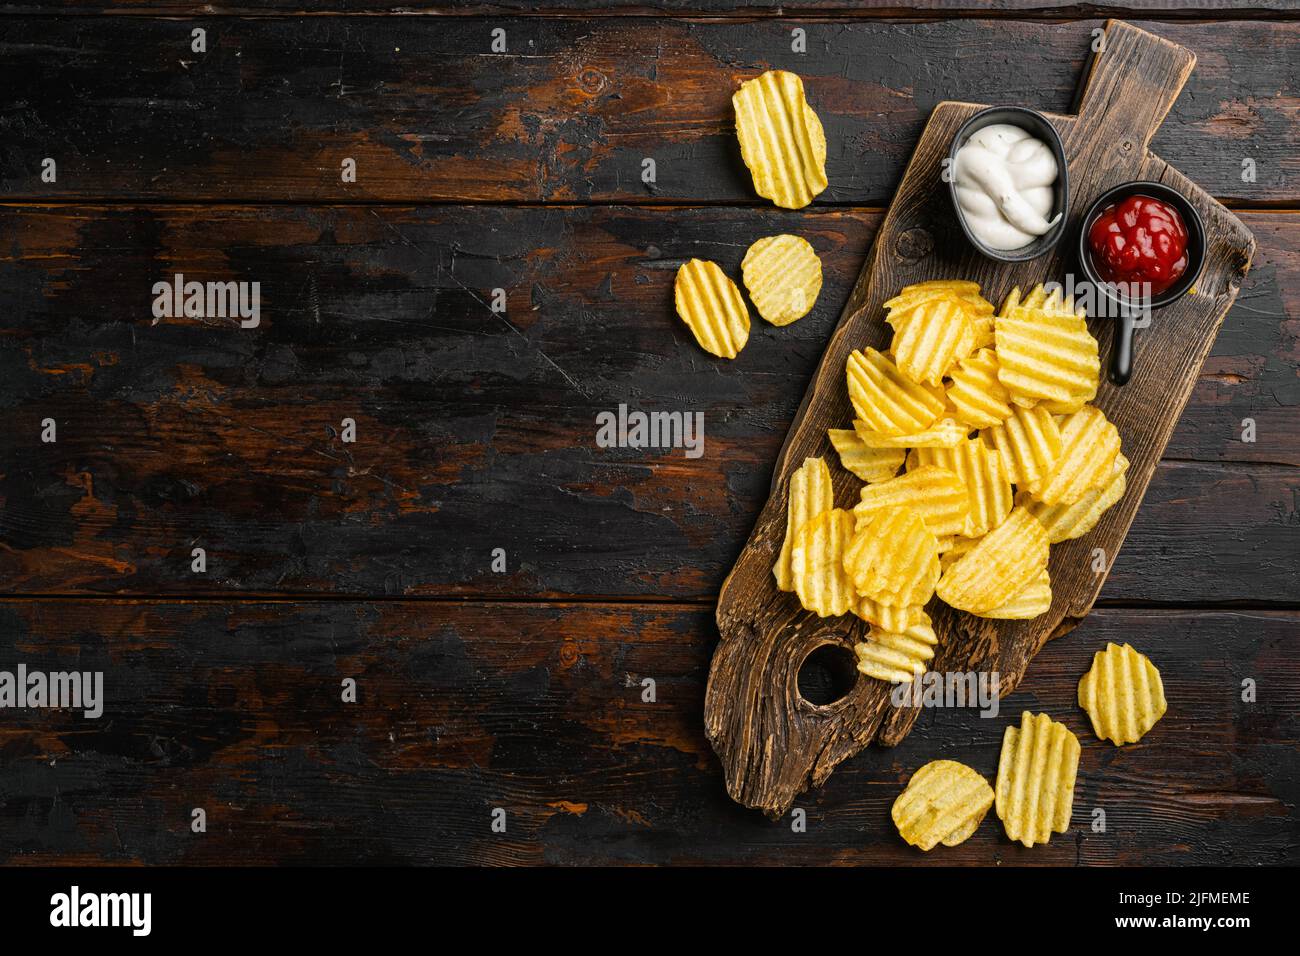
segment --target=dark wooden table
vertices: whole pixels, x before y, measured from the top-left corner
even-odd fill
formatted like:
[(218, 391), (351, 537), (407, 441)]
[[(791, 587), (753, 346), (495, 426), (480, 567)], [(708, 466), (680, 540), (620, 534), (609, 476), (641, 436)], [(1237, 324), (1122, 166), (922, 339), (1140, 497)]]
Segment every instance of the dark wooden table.
[[(519, 2), (396, 5), (382, 0), (7, 2), (0, 6), (0, 581), (0, 668), (103, 670), (108, 701), (99, 721), (61, 711), (0, 711), (0, 855), (12, 863), (630, 863), (1295, 864), (1299, 856), (1300, 417), (1300, 20), (1294, 2), (1092, 3), (824, 4), (667, 0), (545, 10)], [(798, 802), (807, 832), (732, 804), (701, 726), (716, 593), (765, 499), (773, 460), (927, 113), (947, 97), (1068, 111), (1098, 15), (1123, 15), (1197, 52), (1199, 66), (1152, 148), (1242, 214), (1260, 250), (1094, 614), (1073, 634), (1046, 647), (996, 721), (969, 711), (929, 710), (901, 747), (867, 750)], [(932, 758), (959, 758), (992, 777), (1003, 727), (1024, 708), (1045, 709), (1080, 733), (1084, 746), (1072, 831), (1030, 851), (1007, 841), (992, 818), (962, 847), (921, 855), (897, 839), (887, 809), (911, 771)], [(780, 230), (809, 237), (825, 262), (826, 288), (810, 317), (779, 331), (756, 320), (748, 348), (731, 364), (705, 356), (671, 310), (672, 275), (685, 257), (713, 258), (734, 274), (749, 242)], [(800, 72), (828, 131), (830, 189), (808, 210), (783, 212), (754, 197), (734, 141), (729, 96), (739, 80), (771, 66)], [(1162, 667), (1171, 710), (1148, 739), (1121, 750), (1093, 739), (1074, 700), (1076, 682), (1105, 640), (1132, 641)], [(152, 287), (174, 275), (262, 283), (262, 324), (151, 317)], [(596, 447), (595, 416), (619, 407), (705, 413), (705, 455)], [(793, 28), (806, 30), (807, 53), (791, 52)], [(191, 571), (193, 548), (206, 550), (206, 572)]]

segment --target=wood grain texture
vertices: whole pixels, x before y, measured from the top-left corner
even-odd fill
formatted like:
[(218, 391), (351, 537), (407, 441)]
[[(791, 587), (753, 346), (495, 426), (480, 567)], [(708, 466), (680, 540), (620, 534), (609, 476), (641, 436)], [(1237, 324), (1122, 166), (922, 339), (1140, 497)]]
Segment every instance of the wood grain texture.
[[(861, 22), (814, 19), (704, 22), (668, 19), (352, 17), (186, 20), (134, 17), (6, 18), (0, 25), (0, 82), (11, 102), (0, 139), (0, 196), (57, 201), (91, 198), (239, 201), (661, 201), (759, 203), (736, 146), (730, 95), (740, 81), (773, 66), (800, 72), (829, 137), (829, 187), (818, 204), (886, 204), (932, 107), (945, 99), (1019, 104), (1068, 113), (1097, 20), (1051, 23), (1020, 21)], [(1200, 67), (1152, 147), (1215, 196), (1247, 203), (1300, 202), (1300, 141), (1294, 117), (1300, 95), (1294, 63), (1300, 56), (1300, 22), (1161, 23), (1160, 33), (1198, 53)], [(209, 31), (206, 54), (189, 52), (190, 31), (197, 25)], [(44, 156), (59, 162), (57, 185), (38, 179)], [(359, 164), (356, 184), (341, 183), (340, 163), (350, 156)], [(791, 52), (790, 29), (808, 30), (808, 54)], [(505, 29), (510, 53), (490, 53), (491, 29)], [(657, 182), (648, 187), (641, 179), (643, 158), (656, 159)], [(1256, 182), (1241, 181), (1245, 158), (1256, 162)]]
[[(807, 457), (833, 456), (825, 429), (847, 425), (853, 418), (845, 385), (845, 362), (851, 350), (871, 346), (884, 350), (890, 341), (880, 304), (908, 284), (938, 278), (974, 279), (992, 302), (1044, 279), (1062, 281), (1074, 267), (1067, 240), (1034, 262), (1011, 265), (984, 259), (960, 238), (940, 166), (959, 127), (982, 107), (948, 102), (935, 108), (776, 463), (771, 496), (719, 597), (717, 616), (722, 639), (715, 655), (706, 703), (707, 728), (727, 775), (728, 791), (738, 803), (782, 814), (802, 789), (823, 782), (837, 764), (874, 739), (895, 744), (909, 732), (918, 710), (891, 706), (887, 682), (860, 680), (846, 696), (826, 707), (812, 707), (799, 693), (796, 676), (806, 656), (825, 645), (850, 648), (866, 637), (867, 625), (856, 617), (817, 618), (776, 587), (771, 567), (785, 534), (788, 479)], [(1012, 688), (1044, 642), (1071, 630), (1089, 612), (1106, 576), (1093, 570), (1099, 548), (1106, 566), (1116, 555), (1253, 254), (1255, 242), (1240, 221), (1146, 147), (1196, 62), (1190, 51), (1126, 23), (1110, 21), (1103, 49), (1087, 71), (1077, 117), (1054, 117), (1070, 168), (1070, 218), (1077, 217), (1105, 190), (1129, 180), (1155, 180), (1171, 185), (1198, 209), (1206, 225), (1206, 263), (1193, 295), (1162, 310), (1139, 343), (1133, 380), (1123, 389), (1104, 381), (1094, 402), (1118, 428), (1130, 463), (1126, 493), (1088, 535), (1052, 548), (1052, 609), (1031, 621), (994, 621), (960, 613), (935, 600), (928, 607), (940, 643), (931, 667), (938, 672), (998, 671)], [(847, 508), (861, 483), (842, 469), (833, 470), (838, 502)], [(1110, 353), (1110, 323), (1089, 320), (1104, 357)]]
[[(707, 209), (16, 207), (0, 207), (0, 315), (0, 410), (0, 578), (9, 592), (270, 593), (714, 597), (766, 498), (773, 462), (880, 219), (876, 212)], [(1300, 560), (1293, 547), (1300, 427), (1295, 320), (1300, 283), (1300, 216), (1262, 212), (1247, 217), (1263, 246), (1168, 450), (1174, 461), (1160, 469), (1105, 593), (1113, 601), (1287, 603)], [(748, 243), (781, 230), (805, 235), (823, 258), (826, 286), (811, 316), (781, 330), (756, 320), (750, 344), (734, 363), (710, 360), (672, 313), (672, 276), (683, 258), (705, 255), (736, 276)], [(230, 322), (152, 321), (151, 285), (179, 268), (192, 278), (262, 282), (262, 327), (243, 331)], [(595, 418), (623, 403), (643, 410), (700, 411), (705, 415), (705, 454), (595, 447)], [(509, 290), (504, 319), (485, 308), (496, 285)], [(209, 551), (207, 575), (188, 572), (193, 546)], [(489, 572), (493, 547), (507, 549), (509, 573)], [(338, 440), (345, 416), (359, 423), (356, 445)], [(58, 422), (57, 444), (38, 440), (46, 416)], [(1239, 441), (1244, 418), (1257, 420), (1257, 442)]]
[[(0, 858), (6, 864), (536, 863), (607, 864), (1290, 864), (1300, 863), (1296, 737), (1300, 724), (1300, 675), (1293, 650), (1300, 628), (1296, 613), (1099, 610), (1073, 634), (1043, 649), (1023, 686), (991, 719), (973, 710), (928, 710), (903, 745), (866, 750), (797, 804), (808, 815), (805, 834), (739, 807), (726, 797), (719, 766), (703, 734), (702, 699), (714, 633), (711, 609), (636, 605), (529, 605), (426, 602), (314, 603), (62, 601), (0, 602), (0, 661), (6, 667), (103, 670), (108, 704), (98, 721), (60, 711), (6, 711), (0, 735)], [(1024, 708), (1047, 712), (1079, 734), (1083, 751), (1071, 831), (1032, 851), (1008, 842), (992, 812), (967, 844), (922, 855), (896, 837), (887, 810), (913, 771), (931, 759), (956, 757), (992, 779), (1002, 731)], [(1076, 683), (1106, 640), (1132, 641), (1160, 666), (1170, 711), (1140, 745), (1119, 749), (1093, 738), (1075, 700)], [(349, 675), (358, 681), (358, 703), (340, 703), (340, 681)], [(1259, 680), (1258, 702), (1242, 704), (1239, 683), (1247, 676)], [(496, 806), (507, 810), (507, 833), (492, 834), (489, 815)], [(207, 810), (208, 833), (188, 832), (194, 807)], [(1106, 810), (1106, 833), (1090, 829), (1095, 808)], [(642, 700), (644, 679), (655, 680), (655, 703)]]

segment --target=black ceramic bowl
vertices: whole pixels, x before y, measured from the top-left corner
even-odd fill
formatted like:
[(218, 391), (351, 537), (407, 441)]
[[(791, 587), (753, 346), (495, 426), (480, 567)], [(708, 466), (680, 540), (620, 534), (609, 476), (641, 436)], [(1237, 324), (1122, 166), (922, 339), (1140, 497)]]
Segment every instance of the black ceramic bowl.
[(1088, 283), (1092, 285), (1107, 312), (1117, 322), (1112, 350), (1109, 377), (1115, 385), (1125, 385), (1132, 373), (1134, 328), (1142, 310), (1141, 304), (1130, 301), (1116, 286), (1101, 279), (1093, 264), (1088, 238), (1092, 225), (1107, 207), (1135, 194), (1152, 197), (1168, 204), (1179, 212), (1188, 231), (1188, 266), (1182, 277), (1162, 293), (1152, 296), (1149, 304), (1151, 310), (1162, 308), (1182, 298), (1194, 285), (1204, 268), (1206, 248), (1204, 224), (1199, 213), (1182, 194), (1163, 184), (1149, 181), (1135, 181), (1112, 188), (1092, 203), (1080, 221), (1076, 252), (1080, 268)]
[(966, 237), (979, 252), (988, 258), (1004, 262), (1022, 262), (1034, 259), (1047, 253), (1058, 243), (1065, 231), (1069, 202), (1068, 168), (1061, 140), (1054, 126), (1041, 114), (1031, 109), (1020, 107), (991, 107), (977, 113), (964, 123), (953, 138), (949, 154), (949, 169), (955, 170), (957, 152), (974, 133), (990, 125), (1007, 124), (1021, 128), (1046, 144), (1054, 155), (1058, 168), (1058, 177), (1054, 186), (1054, 202), (1050, 218), (1060, 214), (1060, 218), (1049, 232), (1020, 248), (1011, 250), (997, 250), (989, 248), (972, 233), (958, 202), (955, 179), (949, 182), (949, 189), (957, 219)]

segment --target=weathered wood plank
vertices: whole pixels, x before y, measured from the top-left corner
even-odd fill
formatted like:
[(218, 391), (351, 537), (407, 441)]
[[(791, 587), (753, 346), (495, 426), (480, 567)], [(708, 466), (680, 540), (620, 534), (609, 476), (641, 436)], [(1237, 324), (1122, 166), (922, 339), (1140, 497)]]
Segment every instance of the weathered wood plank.
[[(711, 609), (650, 605), (524, 605), (427, 602), (268, 604), (66, 601), (0, 603), (0, 668), (103, 670), (107, 702), (98, 721), (61, 711), (7, 711), (0, 735), (0, 859), (7, 863), (555, 863), (1280, 864), (1300, 861), (1295, 814), (1300, 776), (1294, 744), (1300, 719), (1300, 672), (1292, 652), (1300, 621), (1295, 613), (1138, 612), (1100, 609), (1075, 632), (1043, 649), (1020, 690), (990, 719), (973, 710), (927, 710), (906, 742), (894, 749), (869, 748), (797, 804), (808, 813), (806, 834), (732, 804), (702, 730), (703, 687), (715, 635)], [(1071, 832), (1031, 851), (1008, 842), (992, 812), (967, 844), (922, 855), (897, 839), (887, 810), (912, 771), (931, 759), (953, 757), (993, 777), (1002, 731), (1024, 708), (1046, 711), (1080, 735), (1083, 753)], [(1140, 745), (1120, 749), (1093, 739), (1074, 697), (1077, 681), (1106, 640), (1131, 641), (1161, 666), (1170, 712)], [(1257, 703), (1241, 703), (1240, 682), (1249, 676), (1260, 685)], [(340, 703), (340, 681), (357, 679), (358, 703)], [(207, 834), (188, 831), (194, 807), (207, 810)], [(507, 833), (491, 833), (490, 813), (505, 808)], [(1090, 830), (1097, 808), (1106, 811), (1106, 833)], [(655, 680), (655, 702), (642, 699), (646, 678)]]
[[(0, 86), (9, 92), (0, 145), (0, 193), (9, 197), (312, 201), (545, 200), (758, 202), (738, 154), (729, 98), (738, 81), (770, 66), (801, 72), (828, 132), (830, 188), (818, 203), (885, 204), (933, 104), (946, 99), (1018, 104), (1067, 113), (1097, 21), (1045, 22), (969, 20), (890, 22), (738, 20), (391, 17), (209, 20), (75, 17), (6, 19), (0, 25)], [(1152, 147), (1214, 195), (1250, 203), (1300, 201), (1300, 134), (1295, 123), (1300, 22), (1161, 23), (1159, 33), (1197, 52), (1198, 68)], [(358, 182), (343, 184), (339, 166), (346, 157), (358, 161)], [(39, 179), (45, 156), (59, 161), (56, 185)], [(806, 29), (808, 53), (792, 53), (790, 29)], [(207, 53), (191, 52), (191, 29), (207, 29)], [(508, 53), (491, 53), (491, 30), (505, 29)], [(657, 182), (648, 187), (641, 178), (645, 158), (656, 160)], [(1242, 182), (1244, 160), (1255, 163), (1255, 182)]]
[[(305, 591), (503, 595), (663, 595), (698, 598), (714, 595), (766, 496), (772, 463), (879, 218), (863, 210), (795, 214), (729, 209), (24, 208), (0, 207), (0, 314), (7, 316), (0, 331), (0, 577), (7, 591)], [(1224, 464), (1168, 464), (1158, 474), (1104, 600), (1293, 602), (1296, 469), (1300, 442), (1294, 320), (1300, 277), (1300, 219), (1287, 213), (1248, 216), (1262, 249), (1169, 454)], [(807, 236), (825, 259), (826, 289), (810, 317), (779, 331), (756, 319), (750, 345), (734, 364), (702, 354), (671, 310), (671, 283), (676, 264), (691, 254), (715, 258), (734, 274), (748, 242), (783, 229)], [(233, 320), (152, 320), (152, 284), (180, 269), (193, 278), (262, 282), (262, 326), (240, 330)], [(705, 454), (596, 447), (596, 415), (622, 403), (636, 409), (704, 413)], [(486, 305), (495, 286), (508, 289), (509, 312), (495, 316)], [(191, 548), (207, 548), (207, 574), (190, 573)], [(1239, 442), (1241, 419), (1257, 420), (1257, 442)], [(492, 574), (490, 551), (506, 549), (508, 573)], [(356, 444), (339, 441), (345, 416), (358, 423)], [(39, 441), (46, 417), (57, 421), (57, 444)]]

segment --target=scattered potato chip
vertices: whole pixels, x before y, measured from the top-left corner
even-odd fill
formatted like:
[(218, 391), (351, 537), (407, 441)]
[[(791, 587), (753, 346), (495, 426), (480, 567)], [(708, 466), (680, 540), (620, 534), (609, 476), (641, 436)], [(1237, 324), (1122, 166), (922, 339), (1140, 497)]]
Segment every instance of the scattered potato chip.
[(930, 625), (931, 621), (921, 605), (897, 606), (881, 603), (863, 596), (850, 610), (853, 614), (885, 631), (896, 633), (901, 633), (916, 625)]
[(933, 594), (940, 571), (936, 539), (916, 510), (908, 507), (886, 507), (875, 511), (867, 522), (854, 534), (843, 555), (843, 565), (858, 595), (882, 603), (905, 607), (925, 604)]
[(1029, 847), (1049, 842), (1052, 832), (1064, 832), (1068, 829), (1072, 812), (1073, 794), (1081, 748), (1077, 738), (1065, 725), (1051, 720), (1046, 714), (1031, 715), (1028, 711), (1022, 713), (1021, 727), (1006, 727), (998, 768), (995, 802), (996, 812), (1003, 823), (1008, 837)]
[(1078, 703), (1088, 714), (1097, 737), (1119, 745), (1138, 742), (1163, 716), (1167, 708), (1160, 673), (1151, 661), (1128, 644), (1120, 646), (1108, 642), (1105, 650), (1096, 653), (1091, 668), (1078, 684)]
[(760, 239), (750, 246), (742, 262), (743, 281), (760, 315), (773, 326), (785, 326), (806, 315), (812, 308), (822, 288), (822, 265), (811, 244), (801, 237), (784, 234)]
[(965, 440), (969, 432), (969, 427), (950, 419), (944, 419), (919, 432), (898, 436), (882, 435), (871, 430), (860, 419), (855, 421), (855, 429), (859, 438), (865, 445), (875, 448), (893, 448), (897, 449), (951, 447)]
[(1009, 394), (998, 378), (998, 363), (995, 349), (982, 348), (961, 361), (950, 373), (951, 381), (946, 390), (946, 397), (956, 412), (958, 420), (973, 428), (985, 428), (1001, 422), (1012, 413)]
[(1011, 395), (1014, 402), (1028, 406), (1041, 400), (1067, 402), (1082, 398), (1086, 401), (1096, 394), (1100, 366), (1097, 340), (1091, 335), (1084, 320), (1072, 314), (1040, 311), (1020, 306), (995, 319), (995, 343), (999, 365), (999, 380)]
[(900, 834), (907, 843), (926, 851), (941, 843), (945, 846), (958, 846), (976, 831), (994, 801), (994, 792), (984, 777), (969, 767), (954, 761), (937, 759), (918, 769), (891, 808), (891, 816)]
[(954, 472), (933, 466), (921, 467), (885, 481), (865, 486), (860, 493), (860, 502), (853, 508), (857, 530), (862, 530), (877, 511), (886, 508), (909, 507), (917, 512), (933, 535), (937, 537), (958, 534), (964, 525), (970, 506), (969, 497), (964, 484)]
[(903, 375), (913, 382), (940, 385), (943, 378), (954, 364), (970, 355), (975, 346), (974, 327), (966, 312), (959, 304), (947, 299), (936, 299), (916, 308), (909, 319), (895, 333), (892, 343), (892, 350), (897, 367)]
[(675, 285), (676, 312), (691, 330), (700, 346), (713, 355), (733, 359), (745, 345), (749, 336), (750, 320), (744, 301), (738, 289), (717, 264), (710, 261), (691, 259), (677, 270)]
[(807, 103), (801, 78), (793, 73), (777, 70), (767, 72), (742, 84), (733, 97), (737, 131), (742, 157), (752, 176), (756, 193), (783, 208), (803, 208), (828, 186), (825, 168), (827, 148), (823, 127), (817, 115)]
[(869, 430), (882, 436), (914, 434), (932, 425), (944, 410), (944, 401), (929, 389), (906, 379), (889, 359), (874, 348), (850, 353), (847, 363), (848, 392), (857, 417)]
[(1106, 510), (1119, 501), (1126, 489), (1126, 473), (1129, 463), (1126, 457), (1121, 453), (1116, 456), (1110, 481), (1102, 488), (1091, 488), (1077, 501), (1072, 504), (1047, 505), (1034, 499), (1028, 491), (1020, 492), (1017, 496), (1016, 503), (1023, 506), (1035, 516), (1048, 532), (1050, 542), (1055, 543), (1080, 537), (1092, 530)]
[(822, 617), (844, 615), (856, 599), (852, 582), (844, 567), (845, 551), (853, 535), (853, 519), (850, 513), (841, 509), (831, 509), (811, 518), (797, 533), (791, 556), (791, 569), (795, 590), (804, 608)]
[(797, 532), (812, 518), (834, 507), (832, 482), (829, 470), (823, 458), (805, 458), (801, 467), (792, 474), (789, 483), (786, 532), (781, 551), (773, 570), (779, 590), (794, 591), (794, 583), (791, 567), (791, 555)]
[(1121, 442), (1118, 431), (1099, 408), (1090, 405), (1065, 418), (1061, 427), (1061, 452), (1050, 471), (1037, 481), (1028, 482), (1026, 486), (1037, 500), (1049, 505), (1071, 504), (1081, 499), (1089, 489), (1106, 485), (1113, 475), (1114, 464), (1120, 451)]
[(1013, 484), (1020, 486), (1040, 480), (1053, 466), (1061, 452), (1061, 438), (1059, 428), (1051, 413), (1041, 405), (1026, 408), (1017, 404), (1006, 419), (986, 430), (989, 442), (996, 448), (1008, 478)]
[(1014, 508), (1003, 522), (979, 540), (977, 544), (954, 562), (944, 571), (936, 589), (938, 596), (952, 607), (974, 613), (983, 613), (1003, 605), (1019, 592), (1047, 566), (1049, 544), (1046, 531), (1025, 508)]
[(1012, 508), (1012, 487), (1003, 473), (999, 456), (980, 440), (964, 439), (952, 448), (915, 448), (911, 454), (915, 455), (919, 466), (933, 465), (955, 473), (967, 490), (970, 506), (966, 520), (959, 534), (968, 538), (980, 537), (1002, 522)]
[(894, 476), (905, 461), (905, 451), (900, 448), (874, 448), (865, 444), (853, 429), (828, 429), (827, 434), (840, 459), (842, 466), (856, 476), (866, 482), (879, 482)]
[(938, 639), (930, 623), (919, 623), (899, 632), (891, 632), (878, 627), (872, 627), (867, 640), (856, 645), (857, 670), (870, 677), (895, 683), (908, 682), (925, 673), (927, 662), (933, 659)]
[(975, 616), (993, 619), (1026, 620), (1031, 619), (1049, 611), (1052, 601), (1052, 594), (1048, 570), (1044, 568), (1042, 572), (1023, 589), (1004, 604)]

